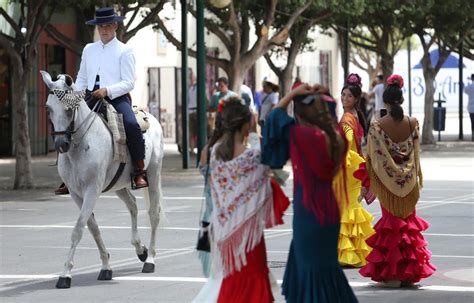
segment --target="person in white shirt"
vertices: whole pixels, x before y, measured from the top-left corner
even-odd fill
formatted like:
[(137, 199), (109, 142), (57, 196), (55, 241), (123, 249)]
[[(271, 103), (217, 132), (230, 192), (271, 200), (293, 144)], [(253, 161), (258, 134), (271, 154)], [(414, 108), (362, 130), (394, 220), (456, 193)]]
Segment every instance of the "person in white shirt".
[(191, 70), (191, 81), (190, 86), (188, 90), (188, 98), (189, 104), (188, 102), (189, 122), (189, 146), (191, 153), (194, 153), (194, 150), (197, 146), (198, 127), (197, 104), (197, 87), (196, 78), (193, 72)]
[(474, 74), (471, 74), (471, 83), (468, 85), (464, 87), (464, 91), (468, 96), (468, 101), (467, 108), (470, 116), (471, 124), (471, 140), (474, 141)]
[(383, 75), (377, 75), (377, 83), (369, 94), (368, 93), (368, 98), (372, 98), (375, 97), (375, 101), (374, 118), (378, 120), (382, 117), (382, 112), (385, 111), (385, 106), (383, 100), (384, 84), (383, 79)]
[(249, 106), (250, 110), (254, 113), (256, 112), (256, 109), (254, 101), (253, 94), (251, 88), (244, 83), (244, 84), (241, 85), (241, 91), (240, 89), (242, 99), (246, 102), (247, 106)]
[[(99, 41), (85, 45), (83, 52), (80, 67), (77, 77), (76, 84), (77, 89), (86, 90), (86, 98), (89, 103), (94, 99), (98, 100), (104, 98), (119, 112), (123, 114), (123, 120), (127, 138), (127, 144), (135, 167), (134, 182), (136, 188), (148, 187), (148, 184), (144, 168), (145, 144), (142, 133), (132, 109), (129, 92), (134, 88), (135, 80), (135, 58), (132, 48), (119, 41), (116, 37), (116, 31), (118, 27), (118, 22), (122, 22), (126, 17), (116, 15), (114, 9), (110, 7), (96, 9), (96, 19), (85, 22), (86, 24), (97, 26), (100, 37)], [(89, 97), (87, 91), (91, 92)]]
[(273, 108), (279, 101), (279, 93), (278, 95), (279, 87), (278, 82), (279, 81), (267, 78), (263, 82), (263, 93), (260, 107), (259, 116), (259, 124), (262, 128), (266, 119), (266, 118)]

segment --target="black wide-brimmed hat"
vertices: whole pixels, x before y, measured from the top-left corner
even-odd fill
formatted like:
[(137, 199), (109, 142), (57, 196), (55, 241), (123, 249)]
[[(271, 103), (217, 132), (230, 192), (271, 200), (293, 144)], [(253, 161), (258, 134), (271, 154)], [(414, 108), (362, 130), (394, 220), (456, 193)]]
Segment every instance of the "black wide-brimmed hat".
[(96, 25), (107, 24), (117, 22), (121, 22), (126, 18), (123, 16), (119, 16), (117, 15), (112, 7), (106, 7), (104, 8), (100, 8), (96, 10), (96, 15), (95, 19), (87, 21), (86, 24), (89, 25)]

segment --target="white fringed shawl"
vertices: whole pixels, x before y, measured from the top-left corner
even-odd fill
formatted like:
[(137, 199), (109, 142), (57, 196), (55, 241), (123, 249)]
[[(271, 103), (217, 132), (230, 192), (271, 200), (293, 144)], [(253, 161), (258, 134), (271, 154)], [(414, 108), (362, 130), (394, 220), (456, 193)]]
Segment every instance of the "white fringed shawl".
[(236, 158), (229, 161), (220, 161), (215, 159), (215, 147), (211, 153), (210, 168), (210, 185), (213, 204), (212, 222), (213, 230), (213, 242), (219, 251), (215, 254), (222, 262), (223, 273), (225, 277), (240, 269), (247, 264), (246, 253), (251, 251), (260, 243), (265, 228), (275, 226), (275, 221), (273, 207), (273, 200), (272, 191), (268, 174), (269, 168), (260, 163), (260, 151), (255, 149), (248, 149)]

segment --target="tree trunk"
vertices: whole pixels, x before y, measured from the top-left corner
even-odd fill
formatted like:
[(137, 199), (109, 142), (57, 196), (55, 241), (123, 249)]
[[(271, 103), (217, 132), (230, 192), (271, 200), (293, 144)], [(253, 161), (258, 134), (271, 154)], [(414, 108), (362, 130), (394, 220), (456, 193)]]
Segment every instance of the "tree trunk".
[(16, 116), (15, 119), (15, 124), (17, 133), (17, 137), (15, 141), (16, 167), (14, 185), (14, 189), (20, 189), (31, 188), (33, 185), (32, 179), (33, 180), (31, 164), (31, 149), (29, 133), (27, 100), (26, 89), (28, 83), (27, 79), (29, 79), (29, 68), (24, 65), (23, 75), (14, 69), (13, 70), (13, 79), (12, 102), (13, 110)]
[(278, 76), (280, 77), (279, 81), (281, 86), (280, 91), (280, 98), (284, 96), (288, 93), (290, 92), (292, 84), (293, 69), (294, 69), (295, 62), (289, 62), (288, 60), (287, 65), (280, 75)]
[(421, 144), (435, 144), (436, 142), (433, 133), (433, 120), (434, 108), (433, 110), (435, 88), (434, 87), (434, 83), (436, 75), (434, 75), (434, 72), (428, 68), (423, 67), (423, 72), (426, 90), (425, 92), (424, 119), (422, 133)]
[(388, 53), (382, 53), (381, 56), (381, 65), (382, 73), (385, 81), (389, 76), (390, 76), (393, 74), (394, 64), (394, 60), (392, 56)]
[(245, 69), (241, 66), (236, 64), (229, 69), (229, 71), (227, 71), (229, 79), (229, 89), (235, 92), (240, 92), (241, 86), (243, 84), (244, 76), (246, 69)]

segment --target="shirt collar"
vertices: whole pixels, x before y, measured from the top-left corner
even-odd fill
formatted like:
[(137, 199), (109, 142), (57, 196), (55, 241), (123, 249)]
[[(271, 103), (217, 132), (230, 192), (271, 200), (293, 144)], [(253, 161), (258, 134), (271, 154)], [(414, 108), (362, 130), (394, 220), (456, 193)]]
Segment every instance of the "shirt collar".
[(113, 39), (106, 44), (104, 44), (100, 39), (99, 42), (103, 49), (104, 48), (108, 47), (114, 44), (118, 41), (116, 35)]

